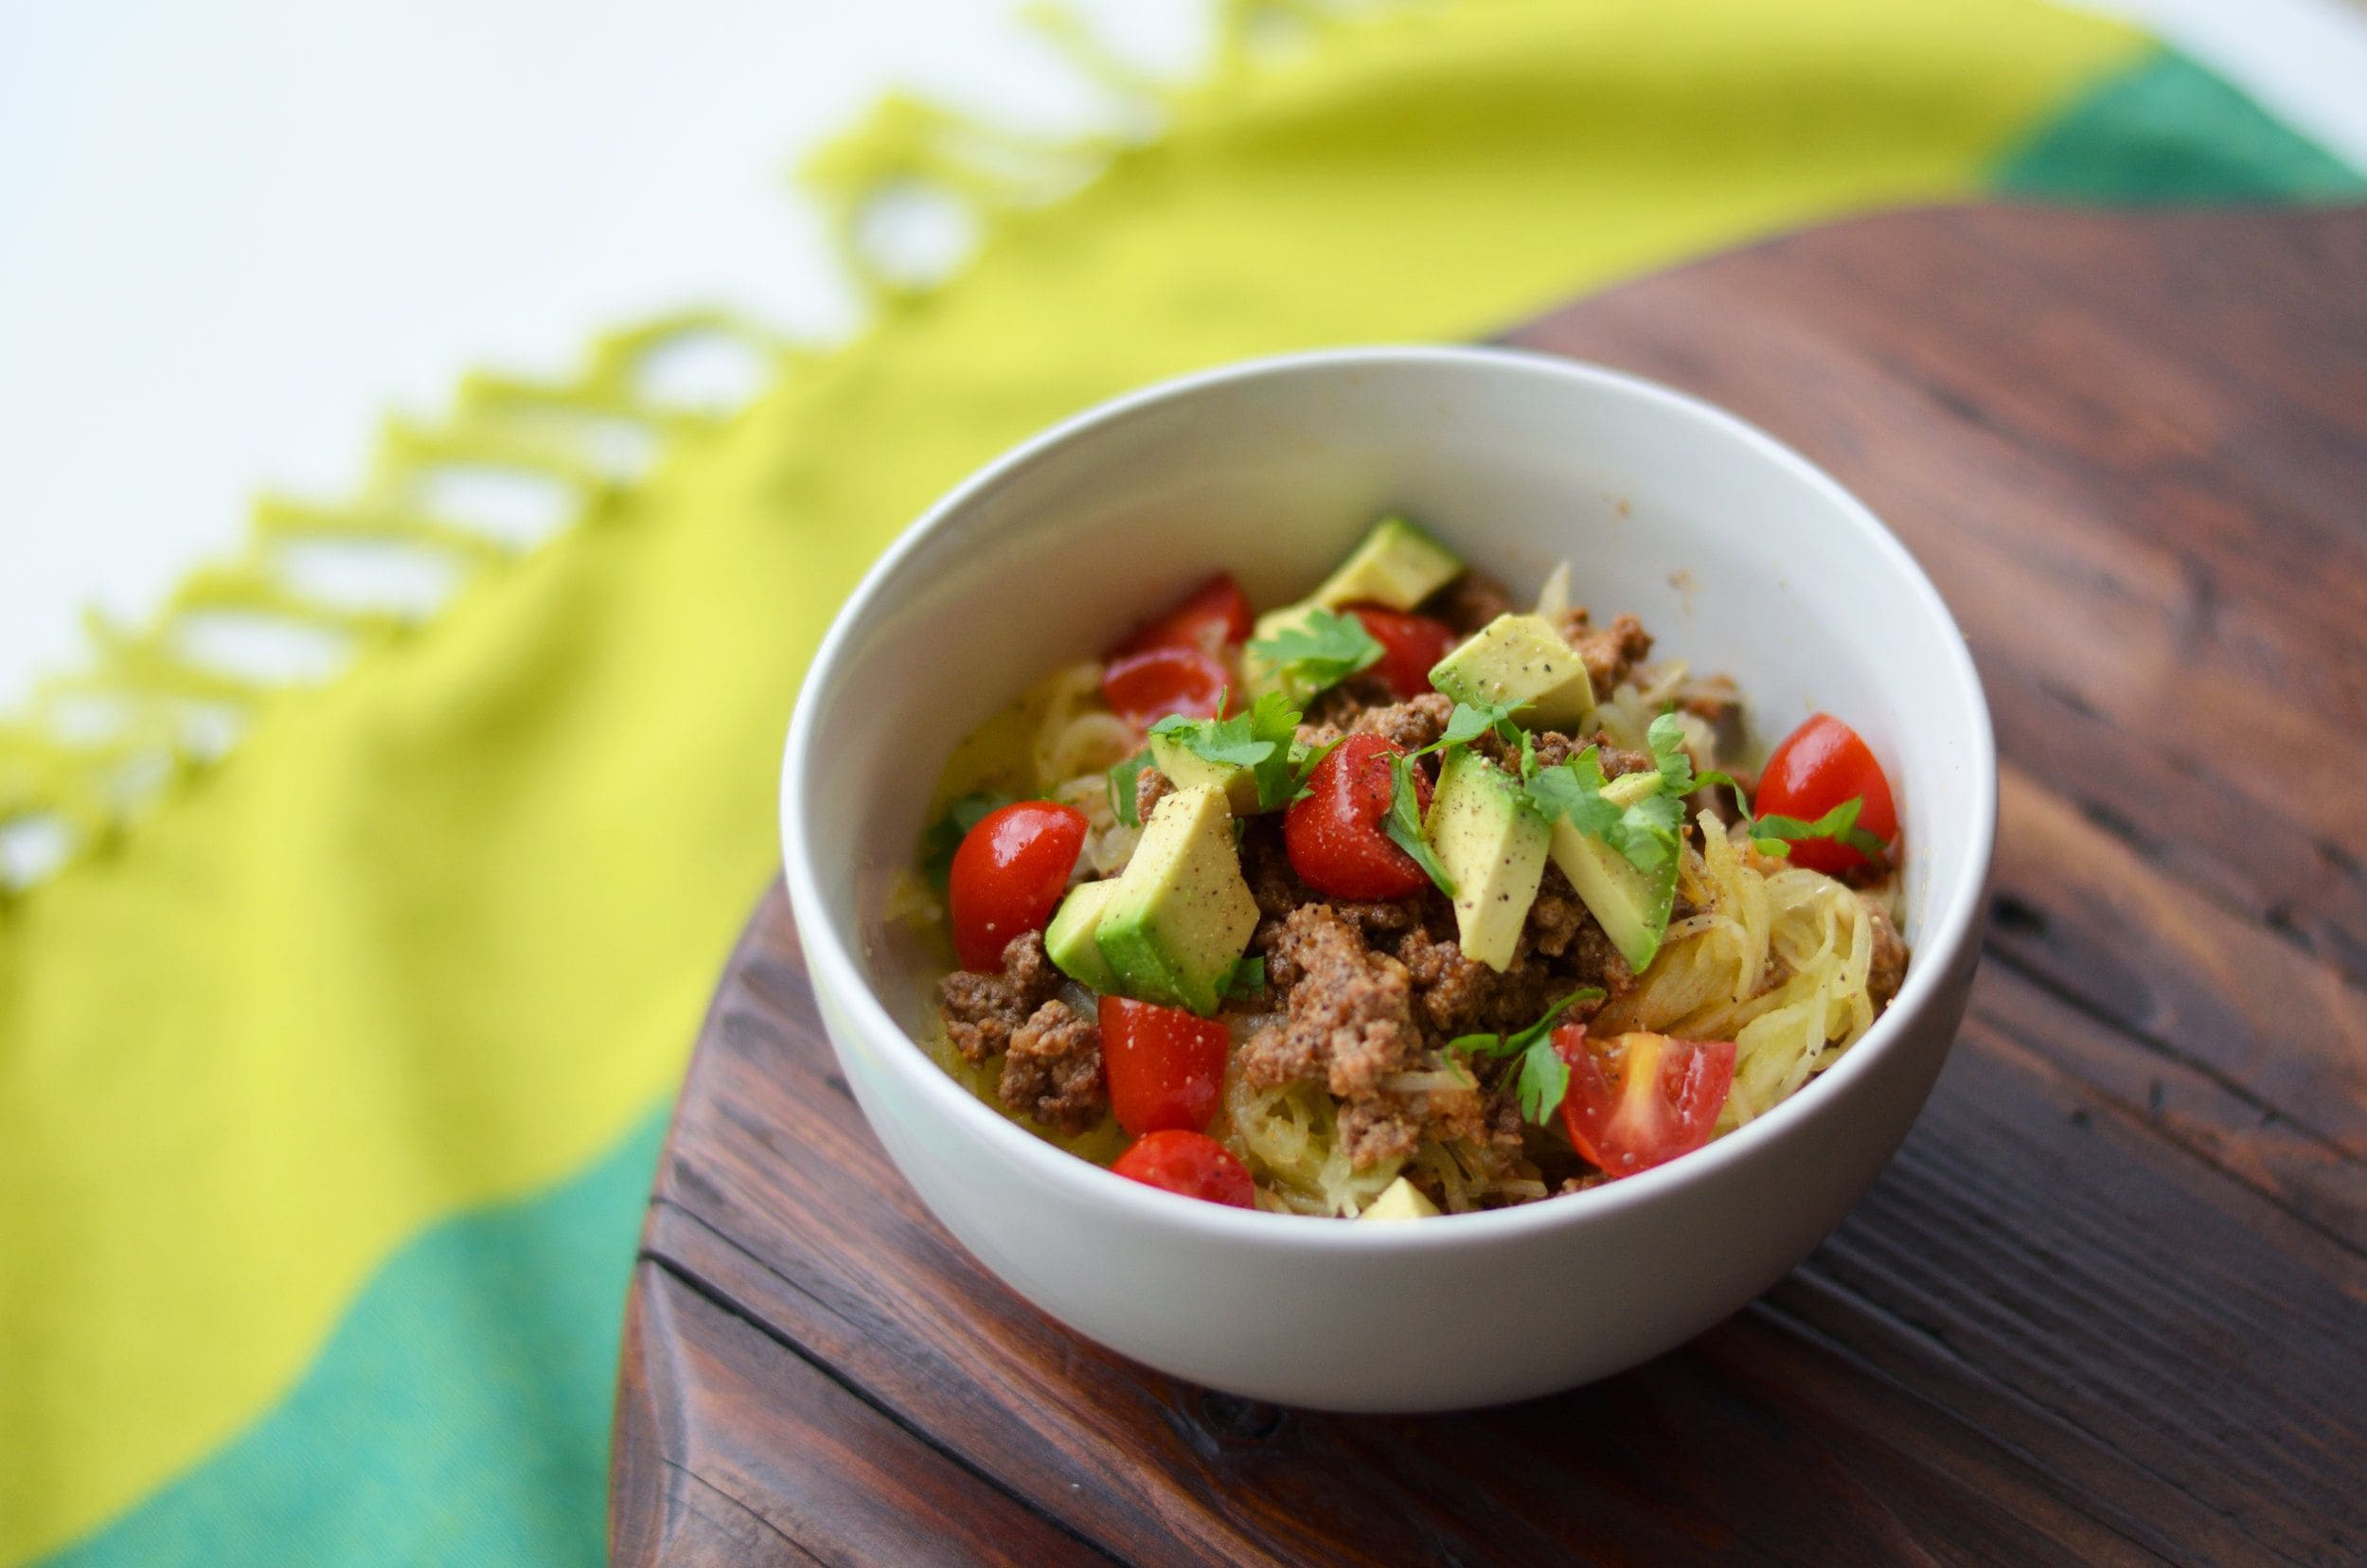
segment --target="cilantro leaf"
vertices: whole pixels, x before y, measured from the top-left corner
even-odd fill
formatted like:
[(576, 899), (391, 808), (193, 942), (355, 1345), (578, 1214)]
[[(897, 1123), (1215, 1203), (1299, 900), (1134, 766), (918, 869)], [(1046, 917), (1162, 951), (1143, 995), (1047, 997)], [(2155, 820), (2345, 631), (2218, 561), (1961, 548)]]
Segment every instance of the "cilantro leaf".
[(1454, 886), (1433, 852), (1424, 834), (1417, 791), (1412, 775), (1413, 760), (1410, 755), (1397, 754), (1389, 757), (1393, 787), (1390, 807), (1381, 822), (1388, 838), (1414, 860), (1435, 885), (1450, 898), (1454, 897)]
[(1635, 858), (1635, 841), (1642, 839), (1657, 841), (1672, 848), (1684, 819), (1682, 797), (1664, 790), (1648, 796), (1627, 808), (1622, 816), (1622, 823), (1628, 834), (1630, 843), (1626, 851), (1632, 862)]
[(1591, 745), (1558, 767), (1539, 768), (1526, 786), (1532, 803), (1548, 823), (1564, 817), (1582, 832), (1618, 847), (1624, 847), (1623, 808), (1601, 795), (1606, 783), (1597, 748)]
[(1566, 1093), (1570, 1071), (1552, 1045), (1551, 1033), (1564, 1012), (1580, 1002), (1601, 1000), (1606, 993), (1599, 988), (1584, 986), (1560, 998), (1535, 1023), (1512, 1035), (1478, 1034), (1457, 1037), (1445, 1047), (1450, 1053), (1496, 1058), (1520, 1057), (1513, 1082), (1515, 1095), (1524, 1116), (1532, 1122), (1542, 1123), (1557, 1109)]
[(1548, 1039), (1536, 1041), (1523, 1052), (1515, 1083), (1515, 1094), (1523, 1116), (1532, 1123), (1543, 1124), (1554, 1114), (1566, 1096), (1571, 1070)]
[(1693, 786), (1696, 791), (1721, 786), (1733, 792), (1745, 822), (1749, 820), (1752, 814), (1749, 794), (1739, 780), (1723, 772), (1712, 770), (1700, 773), (1693, 778)]
[(1856, 824), (1863, 804), (1861, 797), (1854, 796), (1842, 801), (1813, 823), (1773, 813), (1754, 819), (1750, 833), (1766, 853), (1788, 854), (1787, 841), (1820, 839), (1838, 841), (1871, 860), (1879, 864), (1888, 853), (1884, 843)]
[(1150, 764), (1148, 749), (1140, 750), (1110, 768), (1107, 774), (1110, 805), (1116, 819), (1127, 827), (1142, 827), (1137, 808), (1137, 783), (1140, 774)]
[(1281, 681), (1287, 688), (1310, 694), (1331, 686), (1379, 661), (1385, 650), (1355, 617), (1317, 608), (1268, 638), (1250, 642), (1246, 651)]
[(1681, 800), (1699, 787), (1690, 755), (1686, 748), (1684, 728), (1677, 713), (1664, 712), (1653, 720), (1647, 730), (1647, 744), (1667, 793)]
[(1216, 764), (1253, 767), (1270, 757), (1275, 749), (1272, 741), (1256, 738), (1251, 713), (1243, 712), (1225, 719), (1196, 719), (1178, 714), (1166, 716), (1152, 725), (1149, 734), (1172, 738), (1198, 757)]
[(1301, 714), (1281, 692), (1268, 692), (1247, 710), (1220, 720), (1193, 719), (1174, 714), (1162, 719), (1150, 728), (1151, 735), (1169, 739), (1195, 756), (1215, 765), (1248, 769), (1254, 780), (1259, 810), (1272, 810), (1287, 804), (1299, 793), (1306, 775), (1320, 755), (1298, 744), (1296, 735)]
[[(1629, 774), (1613, 782), (1604, 775), (1598, 748), (1591, 745), (1558, 768), (1542, 768), (1526, 783), (1530, 801), (1549, 823), (1560, 817), (1621, 853), (1639, 871), (1648, 874), (1658, 871), (1678, 849), (1683, 816), (1682, 798), (1667, 792), (1665, 775)], [(1630, 781), (1642, 782), (1640, 791)]]
[(1525, 739), (1525, 734), (1509, 719), (1513, 704), (1475, 704), (1457, 702), (1454, 705), (1448, 724), (1437, 740), (1423, 748), (1422, 752), (1442, 751), (1450, 746), (1468, 743), (1492, 731), (1508, 744)]
[(944, 815), (926, 829), (922, 836), (922, 870), (934, 886), (942, 888), (949, 880), (952, 860), (964, 838), (976, 824), (993, 811), (1013, 803), (1014, 797), (996, 792), (978, 792), (961, 796), (950, 803)]

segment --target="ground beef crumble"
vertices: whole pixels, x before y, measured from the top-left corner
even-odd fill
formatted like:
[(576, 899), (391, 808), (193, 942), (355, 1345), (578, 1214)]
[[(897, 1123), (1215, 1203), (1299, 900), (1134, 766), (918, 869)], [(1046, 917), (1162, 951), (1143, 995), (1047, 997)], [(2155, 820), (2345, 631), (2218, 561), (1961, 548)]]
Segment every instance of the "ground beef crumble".
[(1394, 694), (1379, 675), (1368, 671), (1351, 677), (1316, 696), (1306, 705), (1297, 733), (1302, 742), (1312, 746), (1334, 742), (1349, 732), (1351, 726), (1369, 710), (1386, 707), (1394, 702)]
[(1014, 1035), (1057, 990), (1061, 978), (1046, 954), (1041, 934), (1031, 932), (1013, 938), (1004, 949), (1002, 971), (989, 974), (957, 970), (939, 982), (942, 1011), (950, 1041), (968, 1061), (979, 1061), (1008, 1049)]
[(1175, 790), (1172, 782), (1157, 768), (1146, 766), (1136, 775), (1134, 796), (1137, 822), (1148, 824), (1157, 804)]
[[(1648, 754), (1625, 750), (1613, 744), (1603, 731), (1583, 739), (1557, 731), (1533, 731), (1528, 733), (1534, 758), (1539, 769), (1559, 766), (1593, 744), (1598, 751), (1598, 760), (1607, 778), (1651, 769), (1657, 765)], [(1521, 746), (1506, 742), (1491, 732), (1474, 742), (1476, 750), (1510, 772), (1520, 765)]]
[(1649, 655), (1653, 640), (1634, 615), (1621, 612), (1608, 627), (1594, 628), (1589, 611), (1582, 606), (1565, 613), (1558, 630), (1585, 665), (1596, 696), (1607, 697)]
[(1106, 1104), (1100, 1033), (1095, 1022), (1077, 1014), (1067, 1003), (1057, 998), (1043, 1002), (1011, 1035), (998, 1087), (998, 1096), (1006, 1107), (1072, 1133), (1082, 1131), (1098, 1120)]
[(1380, 1096), (1345, 1104), (1341, 1109), (1337, 1125), (1340, 1143), (1349, 1156), (1352, 1167), (1361, 1169), (1389, 1159), (1402, 1159), (1414, 1153), (1423, 1132), (1424, 1119), (1421, 1110), (1405, 1096)]
[(1501, 973), (1462, 954), (1450, 903), (1433, 889), (1402, 900), (1361, 903), (1322, 901), (1291, 874), (1278, 836), (1253, 829), (1244, 845), (1244, 862), (1264, 915), (1252, 946), (1266, 958), (1268, 985), (1283, 1017), (1254, 1034), (1240, 1048), (1239, 1064), (1249, 1082), (1263, 1088), (1311, 1078), (1342, 1100), (1340, 1132), (1352, 1162), (1361, 1167), (1410, 1152), (1423, 1133), (1519, 1150), (1522, 1119), (1501, 1080), (1503, 1064), (1474, 1062), (1482, 1079), (1474, 1089), (1397, 1095), (1384, 1086), (1391, 1074), (1436, 1064), (1436, 1053), (1458, 1035), (1524, 1028), (1571, 990), (1593, 984), (1614, 996), (1633, 984), (1623, 959), (1557, 869), (1549, 868), (1513, 963)]
[(1887, 1006), (1902, 985), (1909, 958), (1909, 950), (1891, 920), (1882, 910), (1867, 900), (1866, 904), (1873, 935), (1873, 950), (1868, 977), (1868, 990), (1877, 1010)]
[(1257, 1031), (1241, 1046), (1237, 1061), (1248, 1082), (1258, 1087), (1272, 1087), (1312, 1078), (1344, 1100), (1368, 1100), (1379, 1094), (1381, 1078), (1414, 1065), (1423, 1043), (1412, 1014), (1412, 988), (1406, 967), (1392, 956), (1373, 951), (1361, 932), (1327, 903), (1300, 904), (1283, 919), (1267, 962), (1270, 984), (1278, 971), (1289, 976), (1285, 1019)]
[(1378, 734), (1410, 752), (1433, 744), (1444, 733), (1455, 705), (1450, 699), (1437, 692), (1428, 692), (1399, 703), (1365, 709), (1355, 716), (1348, 727), (1348, 734)]

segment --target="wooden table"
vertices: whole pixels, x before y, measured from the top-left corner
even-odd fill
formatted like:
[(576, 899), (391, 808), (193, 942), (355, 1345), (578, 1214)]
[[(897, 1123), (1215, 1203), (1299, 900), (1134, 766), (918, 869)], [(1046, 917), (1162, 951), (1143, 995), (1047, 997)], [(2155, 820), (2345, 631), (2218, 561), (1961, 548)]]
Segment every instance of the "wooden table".
[(1884, 215), (1780, 241), (1611, 291), (1509, 334), (1512, 342), (1639, 370), (1736, 408), (1827, 465), (1906, 538), (1958, 613), (1986, 677), (2005, 758), (1996, 903), (1971, 1015), (1929, 1110), (1874, 1191), (1817, 1254), (1760, 1301), (1682, 1349), (1609, 1382), (1524, 1406), (1447, 1418), (1344, 1418), (1255, 1405), (1173, 1382), (1071, 1336), (989, 1278), (932, 1221), (878, 1151), (823, 1043), (779, 889), (759, 907), (714, 1002), (657, 1182), (627, 1320), (615, 1434), (611, 1539), (620, 1560), (1414, 1561), (2367, 1560), (2367, 213), (2109, 215), (1995, 207)]

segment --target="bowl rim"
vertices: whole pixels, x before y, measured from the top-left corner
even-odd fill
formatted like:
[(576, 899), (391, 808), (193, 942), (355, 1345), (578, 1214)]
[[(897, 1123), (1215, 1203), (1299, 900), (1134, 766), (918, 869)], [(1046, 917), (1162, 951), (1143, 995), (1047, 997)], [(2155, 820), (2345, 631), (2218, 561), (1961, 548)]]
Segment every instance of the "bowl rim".
[[(1004, 453), (942, 495), (880, 556), (835, 615), (805, 675), (788, 730), (781, 788), (784, 871), (812, 983), (838, 1003), (848, 1024), (881, 1046), (878, 1057), (942, 1114), (966, 1124), (1029, 1175), (1158, 1230), (1254, 1247), (1321, 1248), (1361, 1254), (1474, 1246), (1586, 1225), (1705, 1182), (1778, 1140), (1895, 1048), (1911, 1022), (1933, 1003), (1980, 931), (1993, 856), (1997, 810), (1997, 769), (1992, 720), (1969, 649), (1949, 608), (1911, 552), (1854, 493), (1796, 450), (1733, 412), (1647, 378), (1562, 356), (1492, 346), (1375, 345), (1262, 356), (1162, 380), (1089, 406)], [(881, 608), (904, 563), (987, 492), (1074, 441), (1137, 411), (1241, 382), (1372, 365), (1461, 367), (1575, 381), (1656, 404), (1755, 450), (1823, 495), (1861, 543), (1887, 561), (1942, 640), (1949, 679), (1972, 720), (1967, 757), (1972, 772), (1965, 874), (1945, 904), (1932, 909), (1901, 990), (1868, 1031), (1836, 1062), (1774, 1108), (1683, 1157), (1583, 1192), (1501, 1209), (1445, 1217), (1452, 1223), (1361, 1226), (1326, 1217), (1234, 1208), (1166, 1192), (1123, 1177), (1043, 1140), (978, 1098), (945, 1071), (890, 1014), (862, 972), (843, 933), (818, 914), (825, 906), (806, 845), (805, 803), (821, 704), (806, 698), (840, 686), (831, 676), (862, 625)]]

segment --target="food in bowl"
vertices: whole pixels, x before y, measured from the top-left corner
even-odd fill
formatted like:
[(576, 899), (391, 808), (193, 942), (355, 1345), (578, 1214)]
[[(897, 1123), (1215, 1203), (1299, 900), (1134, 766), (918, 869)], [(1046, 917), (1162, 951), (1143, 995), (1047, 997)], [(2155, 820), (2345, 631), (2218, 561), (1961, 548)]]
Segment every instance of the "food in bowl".
[(1096, 658), (1053, 671), (959, 744), (946, 764), (903, 911), (943, 934), (958, 965), (939, 980), (936, 1058), (954, 1078), (1041, 1137), (1133, 1180), (1220, 1203), (1351, 1220), (1428, 1219), (1572, 1194), (1679, 1158), (1791, 1096), (1861, 1037), (1900, 986), (1909, 955), (1894, 922), (1899, 829), (1891, 786), (1867, 744), (1842, 721), (1819, 713), (1779, 744), (1751, 779), (1737, 685), (1650, 657), (1654, 640), (1630, 614), (1601, 623), (1572, 601), (1568, 566), (1555, 572), (1525, 609), (1427, 529), (1387, 518), (1308, 596), (1260, 615), (1222, 571)]

